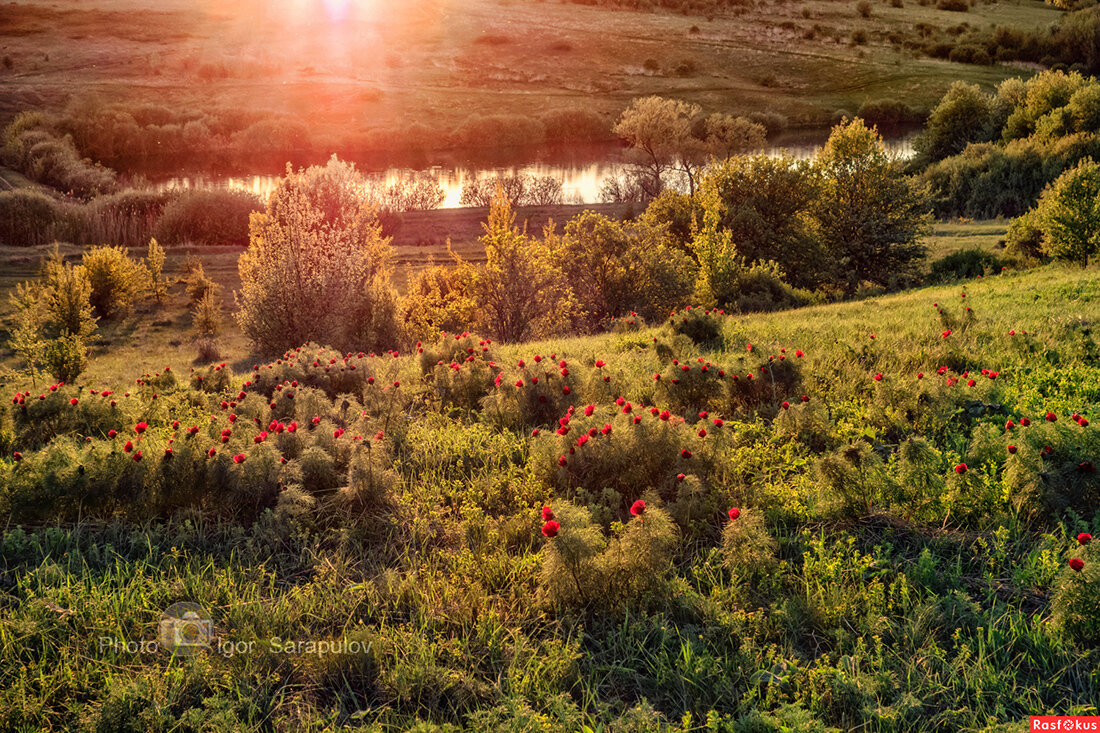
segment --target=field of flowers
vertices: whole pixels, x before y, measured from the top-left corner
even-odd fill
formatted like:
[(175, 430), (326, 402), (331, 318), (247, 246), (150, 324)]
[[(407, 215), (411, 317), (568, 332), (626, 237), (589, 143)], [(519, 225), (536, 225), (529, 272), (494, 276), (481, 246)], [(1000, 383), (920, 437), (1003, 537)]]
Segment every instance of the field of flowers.
[[(29, 384), (9, 395), (0, 431), (0, 513), (10, 518), (0, 541), (0, 730), (182, 731), (375, 729), (458, 730), (1025, 730), (1031, 714), (1096, 714), (1100, 691), (1100, 557), (1090, 539), (1099, 531), (1100, 393), (1100, 285), (1095, 270), (1049, 266), (880, 298), (755, 316), (684, 309), (658, 325), (626, 318), (602, 336), (502, 346), (473, 334), (448, 335), (411, 353), (343, 354), (309, 343), (250, 369), (169, 365), (128, 384)], [(154, 639), (161, 611), (180, 600), (208, 609), (219, 641), (254, 642), (245, 654), (218, 649), (182, 658), (103, 641)], [(274, 640), (357, 641), (366, 653), (290, 654)]]

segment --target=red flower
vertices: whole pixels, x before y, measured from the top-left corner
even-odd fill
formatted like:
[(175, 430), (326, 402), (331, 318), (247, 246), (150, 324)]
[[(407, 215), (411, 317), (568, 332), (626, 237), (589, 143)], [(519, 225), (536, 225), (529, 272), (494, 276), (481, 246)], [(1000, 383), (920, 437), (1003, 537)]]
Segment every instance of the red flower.
[(548, 538), (552, 538), (556, 536), (560, 529), (560, 523), (552, 519), (547, 521), (546, 521), (542, 528), (542, 534)]
[(1026, 417), (1022, 417), (1021, 419), (1020, 417), (1020, 425), (1025, 427), (1030, 425), (1031, 423), (1030, 419)]
[(975, 380), (971, 379), (967, 381), (967, 386), (971, 387), (975, 386), (976, 383)]
[(685, 448), (686, 449), (682, 449), (681, 453), (681, 457), (686, 460), (687, 459), (691, 459), (692, 455), (691, 451)]
[(801, 401), (804, 403), (809, 403), (810, 399), (808, 395), (803, 394), (801, 397)]
[(788, 401), (784, 401), (781, 405), (782, 409), (787, 410), (789, 410), (790, 406), (790, 404)]
[(701, 428), (698, 432), (698, 436), (702, 438), (706, 438), (707, 432), (705, 428)]
[(178, 429), (180, 424), (178, 420), (174, 420), (171, 424), (172, 429)]
[(876, 381), (881, 381), (883, 377), (881, 373), (876, 373), (874, 377), (875, 382)]
[(173, 454), (173, 449), (170, 447), (166, 447), (165, 450), (165, 456), (166, 458), (170, 458)]
[(804, 356), (804, 352), (800, 350), (796, 350), (795, 355), (798, 359)]
[(1095, 469), (1091, 461), (1085, 461), (1080, 463), (1078, 467), (1078, 471), (1082, 473), (1093, 473)]
[(634, 516), (640, 516), (644, 513), (646, 508), (646, 504), (644, 500), (639, 499), (633, 503), (630, 509), (630, 513)]
[(670, 411), (664, 409), (659, 415), (659, 419), (666, 422), (670, 419), (671, 415)]
[(1014, 430), (1015, 426), (1015, 423), (1010, 419), (1006, 421), (1005, 426), (1005, 430), (1008, 431)]
[(110, 429), (107, 434), (109, 438), (113, 438), (117, 436), (117, 431), (113, 429)]
[(143, 434), (147, 429), (147, 423), (143, 421), (136, 424), (134, 428), (135, 433), (139, 434)]
[(567, 395), (570, 394), (571, 390), (569, 386), (567, 385), (563, 386), (562, 390), (563, 394)]
[(21, 461), (23, 457), (20, 451), (14, 451), (13, 454), (13, 458), (16, 462)]
[(1009, 454), (1015, 454), (1017, 451), (1017, 447), (1014, 445), (1007, 445), (1007, 450)]
[(520, 388), (524, 387), (524, 383), (522, 379), (517, 379), (515, 383), (515, 387)]
[(721, 427), (725, 424), (723, 420), (719, 418), (715, 418), (713, 421), (713, 425), (716, 427)]
[(1045, 419), (1050, 422), (1057, 422), (1057, 416), (1054, 412), (1049, 412), (1045, 414)]
[(1078, 542), (1081, 546), (1087, 545), (1092, 539), (1092, 534), (1082, 532), (1076, 538)]
[(944, 338), (948, 338), (952, 333), (953, 332), (949, 329), (942, 332), (941, 335)]
[(1071, 558), (1068, 563), (1070, 568), (1077, 572), (1081, 572), (1084, 566), (1084, 560), (1077, 558)]
[(318, 417), (314, 417), (311, 421), (312, 425), (317, 425), (321, 422), (321, 418), (319, 416)]
[(964, 474), (969, 469), (965, 463), (961, 463), (956, 465), (954, 470), (958, 474)]
[(229, 414), (228, 419), (231, 423), (235, 423), (237, 419), (238, 416), (235, 414)]
[(561, 456), (560, 456), (558, 460), (559, 466), (566, 466), (567, 462), (567, 458), (563, 455)]
[(541, 516), (544, 521), (549, 521), (555, 518), (551, 506), (544, 506), (541, 511)]
[(600, 432), (605, 435), (612, 433), (612, 426), (609, 424), (605, 424), (601, 430)]
[(133, 449), (133, 445), (131, 440), (127, 440), (123, 448), (125, 453), (130, 453)]
[(1083, 417), (1078, 421), (1079, 426), (1084, 427), (1088, 427), (1089, 423), (1087, 419)]
[(75, 398), (70, 399), (70, 405), (74, 406), (78, 404), (79, 400), (78, 399), (74, 397)]
[(682, 482), (686, 476), (685, 475), (684, 473), (679, 473), (676, 478), (678, 482)]
[(207, 453), (208, 457), (214, 457), (216, 454), (216, 449), (212, 446), (208, 451)]
[(233, 456), (234, 463), (239, 464), (243, 463), (246, 459), (245, 453), (240, 453)]
[(591, 416), (595, 410), (594, 405), (590, 404), (585, 407), (584, 412), (585, 416)]
[(140, 462), (142, 459), (142, 453), (140, 450), (135, 452), (132, 458), (133, 458), (134, 462)]
[(601, 368), (605, 366), (605, 362), (601, 360), (597, 360), (594, 365), (598, 368)]
[(730, 521), (734, 521), (738, 519), (740, 515), (740, 511), (739, 508), (732, 508), (728, 510), (728, 514)]

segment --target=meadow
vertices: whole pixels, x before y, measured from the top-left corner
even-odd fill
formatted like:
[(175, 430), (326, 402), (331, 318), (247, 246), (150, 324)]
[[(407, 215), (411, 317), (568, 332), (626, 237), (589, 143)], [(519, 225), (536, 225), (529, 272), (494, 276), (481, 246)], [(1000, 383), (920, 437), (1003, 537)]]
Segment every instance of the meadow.
[(914, 0), (875, 3), (832, 0), (747, 4), (712, 11), (629, 10), (595, 4), (486, 0), (457, 3), (438, 0), (386, 7), (377, 2), (302, 4), (235, 3), (232, 10), (204, 11), (185, 1), (114, 0), (91, 7), (68, 1), (46, 8), (27, 2), (7, 5), (0, 40), (7, 63), (0, 71), (0, 126), (23, 110), (60, 115), (75, 132), (81, 153), (115, 168), (178, 170), (182, 164), (281, 168), (286, 159), (317, 163), (334, 150), (345, 157), (402, 158), (423, 165), (426, 151), (614, 139), (609, 128), (632, 98), (653, 94), (699, 103), (705, 109), (757, 115), (774, 131), (784, 126), (825, 127), (871, 103), (889, 102), (883, 123), (918, 120), (959, 78), (989, 88), (1006, 78), (1032, 74), (1028, 65), (962, 63), (928, 56), (923, 46), (937, 41), (948, 48), (962, 34), (991, 32), (996, 27), (1040, 29), (1059, 20), (1060, 11), (1036, 0), (973, 3), (952, 11)]
[[(1100, 313), (1096, 270), (1052, 265), (852, 302), (744, 317), (684, 310), (651, 327), (626, 318), (606, 335), (504, 345), (461, 333), (401, 354), (341, 354), (309, 344), (270, 362), (197, 365), (165, 359), (134, 381), (124, 358), (72, 385), (12, 387), (3, 430), (0, 503), (16, 523), (3, 532), (0, 726), (7, 729), (168, 730), (831, 730), (1025, 730), (1030, 714), (1097, 714), (1100, 563), (1087, 539), (1099, 530), (1095, 407), (1100, 399), (1100, 358), (1092, 328)], [(154, 639), (160, 611), (184, 599), (208, 608), (221, 641), (256, 642), (250, 653), (169, 658), (100, 642)], [(288, 640), (360, 641), (369, 653), (320, 655), (284, 651)]]

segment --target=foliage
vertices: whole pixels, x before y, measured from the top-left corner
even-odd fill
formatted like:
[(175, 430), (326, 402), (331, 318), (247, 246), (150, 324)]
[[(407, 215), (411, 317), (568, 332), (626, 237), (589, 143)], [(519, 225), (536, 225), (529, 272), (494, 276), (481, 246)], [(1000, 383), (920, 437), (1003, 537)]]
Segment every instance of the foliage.
[(876, 128), (869, 129), (858, 119), (835, 127), (817, 161), (822, 173), (823, 183), (817, 203), (821, 240), (838, 271), (838, 279), (848, 293), (854, 292), (861, 282), (867, 281), (884, 286), (895, 286), (904, 282), (925, 252), (919, 241), (930, 225), (930, 214), (925, 200), (915, 183), (899, 175), (901, 165), (887, 154)]
[(145, 268), (148, 274), (148, 283), (149, 289), (157, 303), (161, 304), (168, 292), (168, 283), (164, 271), (166, 256), (164, 249), (159, 245), (155, 238), (150, 238), (146, 255), (143, 262)]
[(419, 271), (409, 282), (407, 292), (400, 302), (400, 319), (405, 333), (411, 338), (426, 342), (432, 341), (442, 333), (456, 332), (474, 322), (477, 305), (472, 296), (475, 273), (471, 265), (460, 263), (453, 266), (433, 265)]
[(984, 250), (976, 249), (967, 249), (958, 251), (930, 263), (928, 281), (932, 283), (941, 283), (973, 278), (997, 272), (1000, 268), (1000, 260), (994, 255)]
[(218, 246), (246, 246), (249, 241), (250, 215), (262, 209), (260, 201), (250, 193), (226, 190), (190, 190), (181, 194), (168, 204), (157, 221), (153, 235), (159, 241), (168, 245), (191, 244)]
[(1090, 158), (1082, 161), (1075, 167), (1065, 172), (1045, 189), (1036, 208), (1036, 225), (1043, 231), (1042, 248), (1044, 253), (1052, 257), (1085, 265), (1090, 256), (1096, 253), (1100, 244), (1100, 166)]
[(490, 210), (488, 222), (484, 224), (485, 233), (479, 240), (486, 250), (486, 264), (475, 266), (473, 291), (480, 310), (478, 320), (494, 338), (505, 342), (518, 341), (540, 334), (552, 333), (568, 315), (569, 290), (560, 271), (555, 267), (545, 241), (535, 240), (515, 227), (515, 215), (502, 189), (498, 189)]
[(237, 320), (245, 334), (261, 352), (277, 353), (303, 341), (315, 340), (347, 350), (374, 349), (397, 343), (396, 300), (389, 283), (392, 249), (382, 236), (373, 209), (356, 194), (361, 179), (354, 167), (333, 157), (325, 167), (314, 167), (295, 173), (288, 165), (287, 175), (272, 195), (264, 212), (252, 215), (249, 249), (238, 260), (243, 289), (237, 294)]
[(130, 258), (126, 249), (120, 246), (103, 246), (87, 249), (82, 258), (82, 265), (91, 288), (90, 301), (98, 319), (112, 320), (128, 313), (134, 302), (148, 288), (149, 272), (143, 264)]

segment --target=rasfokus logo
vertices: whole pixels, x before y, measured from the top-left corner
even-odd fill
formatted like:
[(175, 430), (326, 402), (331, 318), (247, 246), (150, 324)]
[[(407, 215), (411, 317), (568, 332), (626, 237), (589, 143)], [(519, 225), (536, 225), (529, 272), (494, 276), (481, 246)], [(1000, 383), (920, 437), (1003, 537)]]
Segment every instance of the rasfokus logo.
[(1100, 716), (1032, 716), (1029, 731), (1052, 731), (1068, 733), (1077, 732), (1100, 732)]

